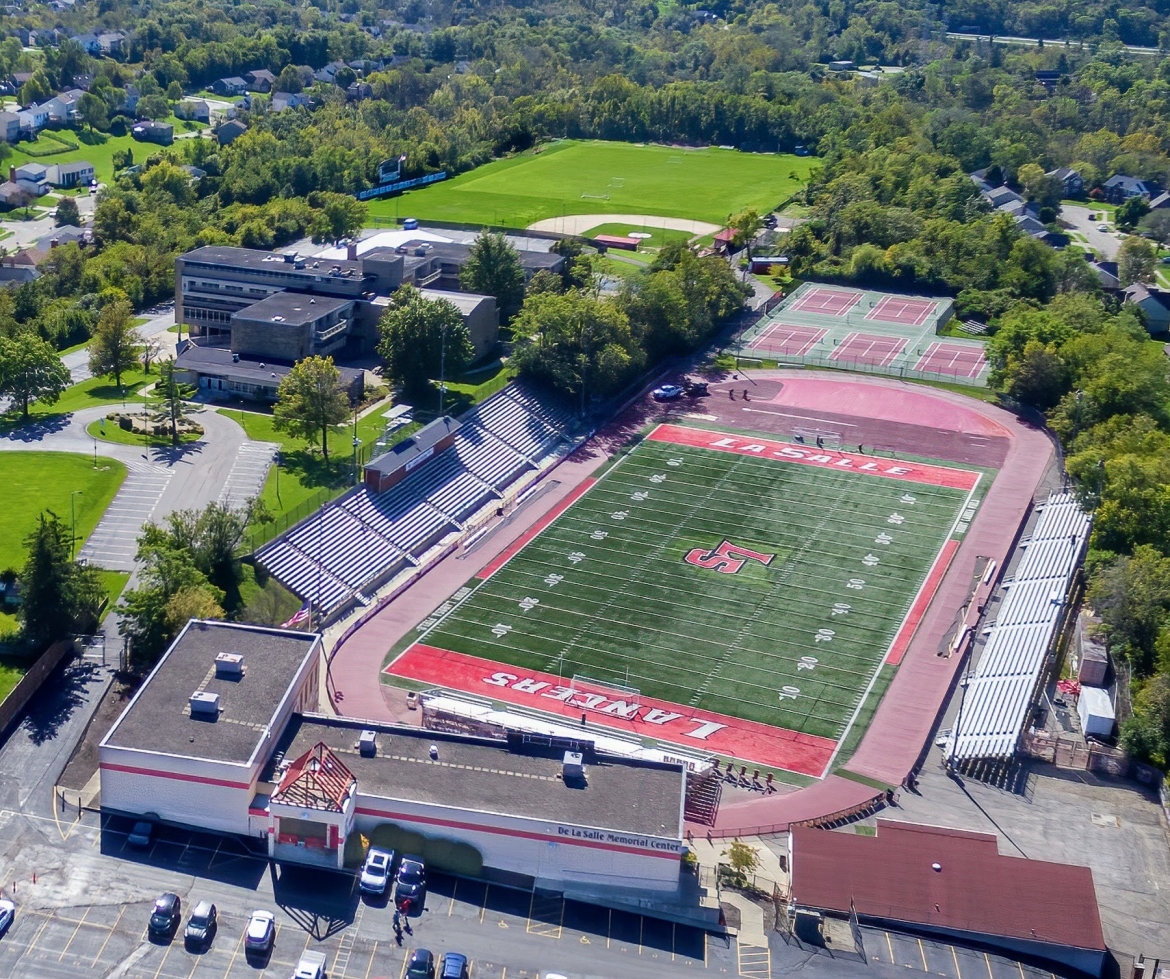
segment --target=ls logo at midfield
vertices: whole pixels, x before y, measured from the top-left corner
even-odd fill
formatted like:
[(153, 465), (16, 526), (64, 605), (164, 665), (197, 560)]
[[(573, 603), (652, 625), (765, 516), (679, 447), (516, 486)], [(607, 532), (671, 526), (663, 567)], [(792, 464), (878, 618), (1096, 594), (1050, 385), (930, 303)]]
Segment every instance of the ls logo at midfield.
[(765, 554), (736, 545), (725, 539), (715, 549), (708, 551), (698, 548), (693, 549), (684, 556), (684, 562), (706, 570), (712, 570), (725, 574), (737, 574), (744, 566), (748, 560), (754, 560), (767, 567), (774, 559), (776, 554)]

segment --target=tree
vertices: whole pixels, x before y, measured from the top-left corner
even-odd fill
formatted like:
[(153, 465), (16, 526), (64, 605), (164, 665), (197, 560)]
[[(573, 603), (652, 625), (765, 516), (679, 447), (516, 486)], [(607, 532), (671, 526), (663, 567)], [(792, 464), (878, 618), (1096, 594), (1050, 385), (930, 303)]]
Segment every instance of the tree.
[(1148, 201), (1140, 196), (1133, 196), (1124, 201), (1115, 211), (1114, 218), (1117, 225), (1121, 230), (1128, 232), (1132, 230), (1144, 216), (1148, 214), (1150, 210)]
[(120, 388), (122, 375), (136, 369), (142, 344), (141, 336), (132, 323), (132, 307), (127, 300), (118, 300), (108, 305), (102, 310), (90, 346), (89, 368), (95, 376), (110, 376)]
[(96, 569), (74, 563), (71, 556), (72, 544), (69, 531), (52, 512), (47, 511), (40, 516), (37, 527), (24, 541), (27, 557), (20, 579), (22, 591), (20, 618), (25, 637), (35, 646), (42, 647), (67, 636), (80, 627), (88, 628), (95, 622), (104, 592)]
[(1170, 239), (1170, 210), (1160, 209), (1151, 212), (1141, 219), (1139, 226), (1142, 231), (1150, 235), (1160, 248), (1164, 247)]
[(518, 254), (503, 234), (482, 231), (473, 244), (467, 262), (460, 273), (460, 285), (465, 291), (492, 296), (496, 299), (502, 323), (507, 324), (519, 310), (523, 302), (525, 289), (525, 273)]
[(149, 119), (154, 120), (165, 119), (170, 115), (172, 107), (165, 95), (158, 94), (143, 96), (139, 101), (135, 110), (139, 119)]
[[(159, 379), (154, 386), (154, 393), (158, 400), (159, 407), (166, 419), (173, 447), (177, 447), (179, 443), (178, 423), (188, 416), (192, 410), (188, 400), (195, 395), (195, 388), (180, 381), (177, 376), (176, 361), (172, 359), (159, 362)], [(144, 351), (151, 349), (148, 343), (144, 345)], [(149, 371), (149, 362), (144, 364)]]
[(148, 374), (151, 372), (151, 365), (157, 361), (162, 349), (162, 344), (157, 336), (148, 336), (143, 338), (143, 346), (141, 352), (141, 360), (144, 372)]
[(28, 420), (31, 403), (55, 404), (71, 382), (70, 374), (54, 348), (35, 334), (22, 333), (9, 337), (0, 337), (0, 393), (10, 398), (21, 407), (23, 419)]
[(394, 294), (379, 324), (381, 339), (378, 349), (386, 364), (386, 376), (401, 387), (411, 397), (423, 396), (429, 391), (431, 378), (444, 378), (460, 373), (475, 354), (470, 333), (458, 309), (445, 299), (425, 299), (412, 287), (403, 287)]
[(751, 257), (751, 243), (764, 225), (757, 211), (753, 208), (748, 208), (740, 212), (729, 216), (727, 220), (727, 226), (736, 232), (734, 239), (734, 245), (747, 249), (747, 259), (750, 265)]
[(290, 64), (285, 66), (277, 77), (275, 84), (275, 91), (286, 92), (293, 94), (302, 92), (304, 87), (299, 73), (294, 65)]
[(368, 211), (368, 205), (347, 194), (324, 192), (315, 192), (308, 196), (307, 201), (315, 211), (309, 231), (315, 242), (338, 241), (354, 236), (364, 225)]
[(76, 200), (69, 195), (61, 198), (57, 205), (55, 218), (57, 227), (67, 226), (82, 227), (82, 222)]
[(1046, 410), (1056, 405), (1067, 390), (1069, 381), (1067, 367), (1056, 352), (1053, 344), (1045, 345), (1036, 340), (1030, 340), (1020, 355), (1011, 357), (1004, 372), (1002, 385), (1005, 392), (1013, 399)]
[(1153, 666), (1155, 644), (1170, 606), (1170, 559), (1160, 554), (1151, 546), (1139, 545), (1131, 557), (1121, 557), (1094, 576), (1088, 594), (1090, 602), (1098, 610), (1107, 629), (1111, 651), (1131, 661), (1138, 676), (1148, 675)]
[(349, 413), (349, 401), (340, 383), (341, 376), (331, 357), (313, 356), (297, 362), (280, 384), (274, 412), (274, 428), (310, 442), (319, 437), (321, 449), (326, 465), (329, 461), (328, 446), (328, 433), (345, 421)]
[(1152, 283), (1156, 277), (1157, 254), (1151, 243), (1140, 237), (1130, 236), (1123, 241), (1117, 253), (1118, 275), (1122, 286), (1128, 286), (1134, 283)]
[(91, 132), (95, 129), (104, 131), (109, 127), (108, 108), (105, 102), (96, 95), (90, 92), (85, 92), (78, 101), (78, 108), (82, 121), (88, 126)]

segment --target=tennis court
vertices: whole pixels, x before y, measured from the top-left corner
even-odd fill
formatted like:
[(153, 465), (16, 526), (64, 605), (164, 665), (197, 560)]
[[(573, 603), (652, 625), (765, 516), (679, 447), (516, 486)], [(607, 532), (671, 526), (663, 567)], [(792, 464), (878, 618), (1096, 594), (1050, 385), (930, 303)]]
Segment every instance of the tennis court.
[(808, 353), (826, 334), (828, 330), (778, 323), (774, 323), (754, 342), (757, 348), (778, 354), (799, 356)]
[(847, 315), (863, 298), (863, 293), (820, 287), (813, 287), (802, 294), (793, 306), (800, 311), (841, 317)]
[(966, 378), (974, 378), (987, 368), (987, 363), (983, 350), (957, 344), (939, 341), (931, 343), (915, 366), (915, 370)]
[(889, 366), (905, 348), (907, 343), (905, 338), (866, 334), (854, 332), (846, 336), (844, 340), (835, 347), (830, 355), (832, 361), (844, 361), (882, 367)]
[(935, 301), (890, 295), (883, 297), (865, 318), (869, 320), (876, 320), (910, 326), (921, 326), (931, 317), (938, 305)]
[(982, 340), (939, 336), (953, 314), (953, 302), (947, 298), (900, 295), (804, 283), (759, 321), (747, 328), (737, 340), (737, 355), (742, 358), (890, 375), (897, 377), (942, 380), (984, 387), (989, 371)]

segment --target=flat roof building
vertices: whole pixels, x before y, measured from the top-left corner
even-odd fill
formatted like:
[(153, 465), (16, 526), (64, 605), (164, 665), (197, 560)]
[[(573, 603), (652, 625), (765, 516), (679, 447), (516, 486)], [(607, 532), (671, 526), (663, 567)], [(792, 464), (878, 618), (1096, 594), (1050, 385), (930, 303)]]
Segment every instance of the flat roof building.
[[(237, 354), (226, 348), (201, 345), (190, 341), (180, 342), (176, 365), (182, 382), (199, 388), (201, 392), (212, 398), (240, 398), (264, 402), (276, 402), (280, 383), (292, 368), (292, 363), (251, 358)], [(360, 402), (364, 392), (364, 371), (352, 368), (339, 367), (340, 381), (352, 404)]]

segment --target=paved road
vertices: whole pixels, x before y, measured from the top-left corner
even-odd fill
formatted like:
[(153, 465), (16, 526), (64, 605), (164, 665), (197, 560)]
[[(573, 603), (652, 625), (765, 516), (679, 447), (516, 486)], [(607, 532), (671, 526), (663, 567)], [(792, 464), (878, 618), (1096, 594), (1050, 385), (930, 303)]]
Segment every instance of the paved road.
[[(1102, 221), (1090, 219), (1090, 215), (1103, 213), (1102, 211), (1085, 206), (1070, 205), (1066, 204), (1061, 207), (1060, 217), (1071, 226), (1073, 230), (1084, 236), (1088, 247), (1094, 250), (1102, 260), (1111, 261), (1115, 259), (1122, 237), (1113, 231), (1103, 232), (1097, 230)], [(1107, 222), (1112, 228), (1112, 220)]]
[[(178, 336), (167, 333), (174, 324), (174, 301), (146, 310), (143, 315), (149, 316), (149, 320), (138, 328), (143, 338), (157, 338), (165, 349), (164, 356), (173, 354), (174, 342)], [(83, 348), (62, 356), (62, 361), (70, 372), (72, 383), (79, 383), (92, 377), (89, 367), (89, 349)]]
[[(1015, 36), (993, 35), (995, 43), (1035, 47), (1040, 43), (1038, 39)], [(1110, 45), (1110, 49), (1117, 47), (1130, 53), (1148, 55), (1157, 55), (1161, 53), (1159, 48), (1130, 45)], [(987, 41), (990, 35), (977, 33), (947, 32), (946, 36), (949, 40)], [(1051, 47), (1081, 47), (1083, 42), (1076, 40), (1052, 39), (1043, 39), (1044, 45)]]
[[(53, 233), (57, 227), (55, 217), (47, 216), (33, 221), (7, 220), (0, 223), (0, 228), (13, 232), (11, 236), (0, 241), (0, 247), (6, 248), (10, 253), (32, 245), (38, 240)], [(96, 203), (96, 195), (92, 193), (75, 198), (84, 225), (90, 224)]]

